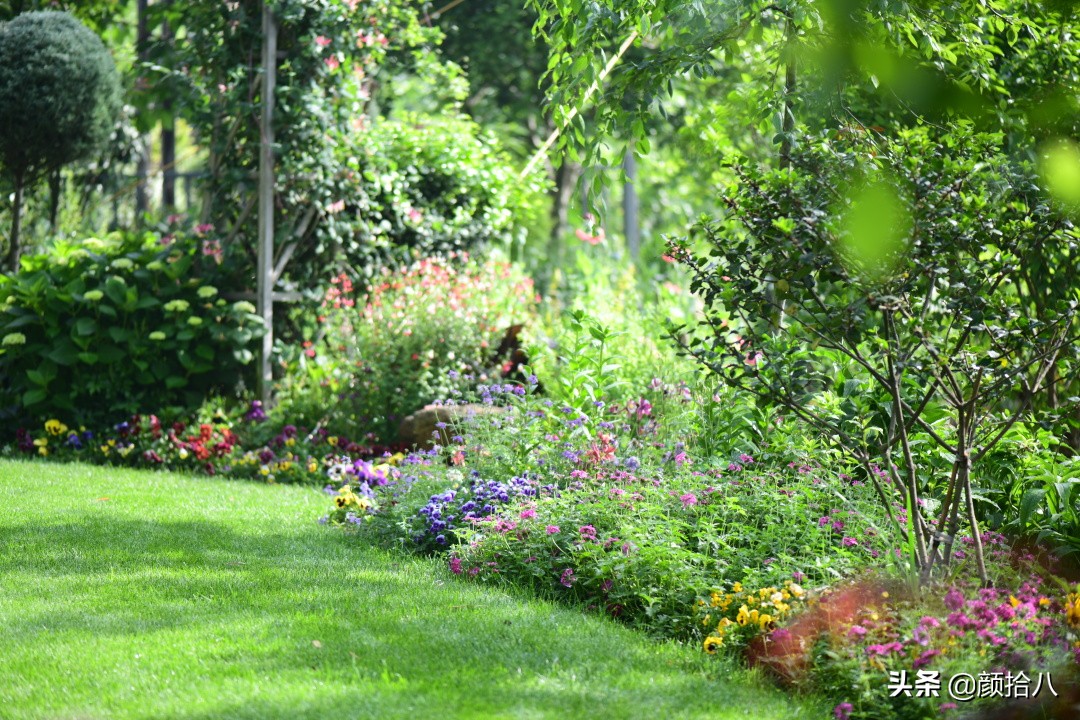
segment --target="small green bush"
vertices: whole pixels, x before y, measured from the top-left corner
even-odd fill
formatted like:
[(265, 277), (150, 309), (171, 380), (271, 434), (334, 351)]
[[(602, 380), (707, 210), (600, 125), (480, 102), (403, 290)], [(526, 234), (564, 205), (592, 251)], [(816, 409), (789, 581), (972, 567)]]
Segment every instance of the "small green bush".
[(148, 411), (169, 415), (169, 410), (195, 407), (212, 390), (232, 387), (239, 379), (243, 365), (253, 359), (248, 344), (262, 333), (262, 324), (250, 302), (226, 303), (214, 286), (190, 275), (197, 256), (197, 244), (189, 239), (160, 239), (157, 235), (116, 235), (57, 245), (52, 252), (24, 258), (24, 270), (16, 275), (0, 278), (0, 409), (5, 415), (40, 420), (59, 415), (87, 425), (103, 425), (122, 415)]
[(14, 272), (17, 268), (20, 251), (18, 235), (20, 204), (24, 187), (28, 187), (41, 173), (90, 156), (110, 138), (120, 106), (120, 84), (113, 60), (99, 38), (70, 14), (59, 12), (30, 12), (0, 26), (0, 166), (14, 183), (16, 199), (12, 231), (4, 267)]

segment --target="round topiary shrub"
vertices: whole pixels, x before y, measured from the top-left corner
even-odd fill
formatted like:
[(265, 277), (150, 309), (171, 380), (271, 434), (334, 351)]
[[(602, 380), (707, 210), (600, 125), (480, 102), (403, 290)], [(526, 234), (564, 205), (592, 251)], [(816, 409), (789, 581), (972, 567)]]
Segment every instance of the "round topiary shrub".
[(15, 196), (11, 234), (4, 267), (13, 273), (17, 270), (20, 255), (19, 228), (23, 191), (44, 173), (89, 156), (101, 148), (110, 137), (122, 101), (119, 78), (112, 58), (98, 36), (69, 14), (61, 12), (30, 12), (0, 25), (0, 167), (14, 184)]

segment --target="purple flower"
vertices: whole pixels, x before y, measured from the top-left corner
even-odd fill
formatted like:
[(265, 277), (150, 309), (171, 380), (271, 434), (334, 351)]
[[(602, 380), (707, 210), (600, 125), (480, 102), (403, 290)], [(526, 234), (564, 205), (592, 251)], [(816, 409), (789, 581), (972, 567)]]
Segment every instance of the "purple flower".
[(819, 518), (818, 523), (819, 527), (823, 527), (827, 525), (831, 522), (831, 518), (827, 516), (822, 516), (824, 517)]
[(805, 579), (805, 575), (800, 571), (794, 571), (792, 574), (792, 579), (797, 583), (801, 583)]
[(698, 500), (695, 494), (691, 493), (687, 493), (680, 496), (680, 499), (684, 507), (685, 508), (697, 504)]
[(462, 562), (460, 558), (455, 557), (451, 557), (449, 561), (449, 567), (453, 574), (462, 574)]
[(860, 543), (855, 538), (849, 537), (844, 537), (841, 542), (843, 547), (849, 547), (856, 546)]
[(913, 661), (913, 668), (918, 669), (927, 665), (935, 657), (940, 654), (941, 651), (937, 649), (931, 649), (923, 652)]
[(848, 632), (848, 636), (854, 638), (861, 638), (865, 636), (867, 632), (866, 628), (859, 625), (853, 625)]
[(561, 575), (560, 579), (560, 583), (567, 588), (571, 588), (576, 578), (575, 577), (572, 568), (566, 568)]
[(579, 532), (583, 540), (590, 541), (596, 541), (596, 528), (590, 525), (586, 525), (579, 528)]
[(854, 710), (854, 706), (850, 703), (844, 702), (836, 706), (833, 711), (836, 720), (848, 720), (850, 713)]
[(549, 535), (556, 534), (560, 532), (560, 528), (556, 525), (547, 525), (546, 528), (546, 533)]
[(525, 510), (520, 513), (520, 519), (530, 519), (536, 517), (536, 511), (530, 508)]
[(636, 471), (640, 466), (640, 462), (638, 458), (632, 456), (624, 459), (624, 464), (628, 470), (632, 471)]
[(962, 593), (956, 588), (951, 588), (945, 596), (944, 601), (945, 606), (950, 610), (955, 611), (959, 610), (964, 605), (964, 598)]
[(249, 411), (245, 416), (246, 421), (258, 423), (265, 421), (267, 417), (263, 408), (262, 402), (258, 400), (253, 400)]
[(739, 461), (744, 464), (750, 464), (755, 462), (754, 457), (744, 453), (739, 455)]

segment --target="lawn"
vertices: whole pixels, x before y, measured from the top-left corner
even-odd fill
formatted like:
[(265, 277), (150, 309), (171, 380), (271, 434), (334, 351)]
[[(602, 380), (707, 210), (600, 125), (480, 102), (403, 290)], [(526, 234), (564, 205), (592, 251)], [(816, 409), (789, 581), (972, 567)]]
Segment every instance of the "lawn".
[(767, 718), (824, 717), (829, 710), (813, 701), (789, 696), (753, 674), (714, 661), (695, 648), (657, 643), (599, 617), (456, 580), (439, 562), (379, 551), (314, 522), (327, 506), (326, 496), (314, 489), (84, 466), (0, 461), (0, 718), (229, 718), (308, 717), (513, 718)]

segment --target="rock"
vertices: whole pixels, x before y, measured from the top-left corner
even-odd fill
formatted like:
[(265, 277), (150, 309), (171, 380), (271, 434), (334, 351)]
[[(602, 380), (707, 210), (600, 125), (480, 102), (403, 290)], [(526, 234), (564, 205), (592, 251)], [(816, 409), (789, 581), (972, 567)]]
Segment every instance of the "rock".
[[(409, 447), (415, 446), (422, 449), (429, 449), (436, 443), (436, 432), (438, 445), (450, 445), (450, 437), (456, 434), (453, 427), (471, 418), (504, 414), (508, 408), (478, 404), (464, 404), (466, 405), (448, 406), (429, 405), (404, 418), (398, 430), (398, 441)], [(445, 423), (446, 427), (440, 428), (435, 425)]]

